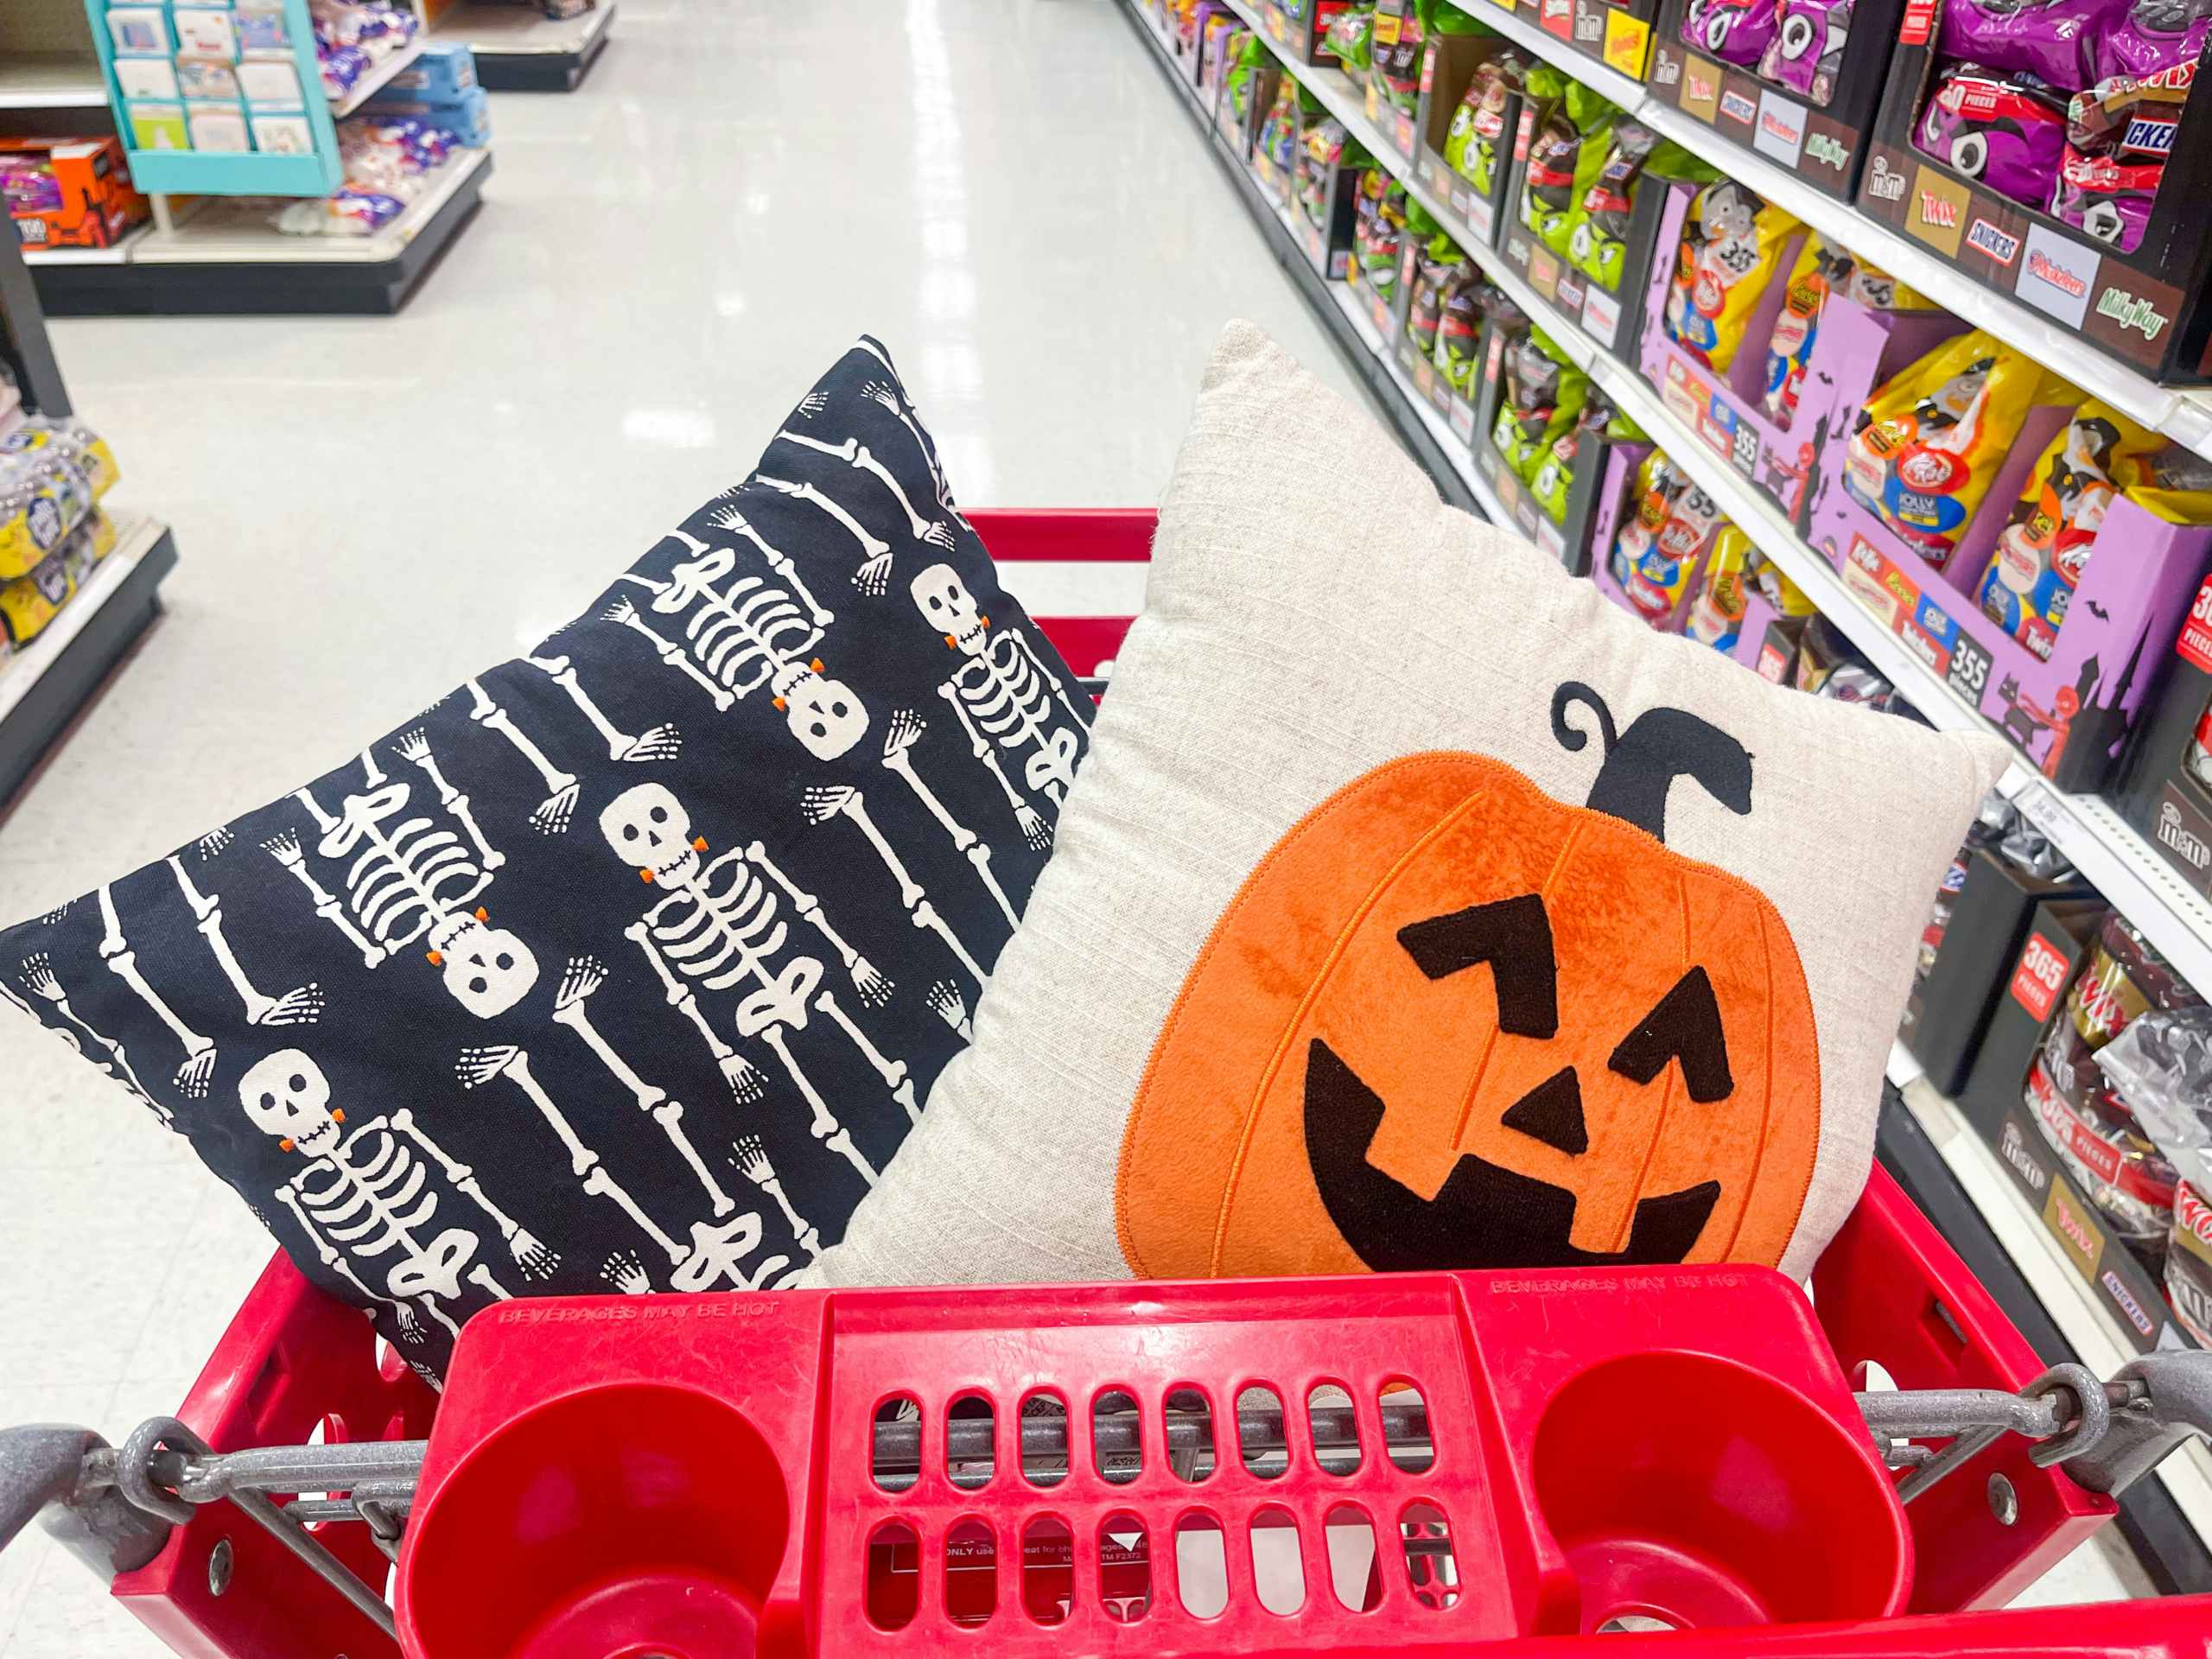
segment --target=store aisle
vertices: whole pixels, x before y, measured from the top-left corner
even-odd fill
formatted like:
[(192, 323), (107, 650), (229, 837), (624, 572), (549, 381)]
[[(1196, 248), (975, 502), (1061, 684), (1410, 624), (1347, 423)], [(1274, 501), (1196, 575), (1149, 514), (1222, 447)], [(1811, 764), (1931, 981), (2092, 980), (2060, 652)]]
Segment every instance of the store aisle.
[[(278, 793), (569, 614), (698, 501), (742, 477), (794, 397), (863, 327), (890, 345), (969, 505), (1144, 505), (1161, 490), (1212, 334), (1230, 315), (1253, 315), (1341, 389), (1353, 384), (1214, 168), (1197, 166), (1188, 125), (1161, 102), (1158, 74), (1108, 0), (836, 0), (797, 10), (728, 0), (624, 0), (613, 46), (577, 94), (494, 96), (494, 176), (481, 215), (397, 319), (120, 320), (55, 323), (53, 336), (78, 400), (111, 436), (125, 473), (120, 495), (171, 520), (185, 561), (165, 590), (169, 613), (0, 828), (0, 912), (11, 919), (60, 902)], [(65, 1049), (10, 1029), (8, 1134), (0, 1142), (0, 1421), (79, 1420), (113, 1433), (176, 1403), (270, 1249), (253, 1217), (172, 1138)], [(10, 1659), (89, 1659), (158, 1651), (71, 1560), (33, 1538), (0, 1555), (0, 1653)]]

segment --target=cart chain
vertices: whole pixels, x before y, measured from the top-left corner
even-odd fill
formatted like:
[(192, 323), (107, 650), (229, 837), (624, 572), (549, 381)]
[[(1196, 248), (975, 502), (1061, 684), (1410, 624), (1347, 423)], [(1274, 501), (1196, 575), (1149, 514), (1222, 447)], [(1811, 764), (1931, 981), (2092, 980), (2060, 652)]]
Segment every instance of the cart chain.
[[(2017, 1393), (1972, 1389), (1863, 1393), (1855, 1396), (1877, 1450), (1888, 1465), (1910, 1471), (1897, 1487), (1901, 1501), (1910, 1503), (2012, 1432), (2032, 1440), (2027, 1457), (2040, 1468), (2081, 1461), (2069, 1473), (2080, 1480), (2113, 1428), (2116, 1413), (2150, 1406), (2149, 1391), (2124, 1369), (2111, 1384), (2102, 1382), (2084, 1365), (2068, 1361), (2050, 1368)], [(2171, 1433), (2164, 1450), (2196, 1432), (2212, 1432), (2212, 1412), (2188, 1421), (2158, 1419), (2158, 1429)], [(2197, 1355), (2190, 1374), (2202, 1374), (2212, 1356)], [(1941, 1450), (1916, 1443), (1916, 1439), (1948, 1439)], [(2212, 1402), (2212, 1379), (2207, 1379), (2205, 1399)]]

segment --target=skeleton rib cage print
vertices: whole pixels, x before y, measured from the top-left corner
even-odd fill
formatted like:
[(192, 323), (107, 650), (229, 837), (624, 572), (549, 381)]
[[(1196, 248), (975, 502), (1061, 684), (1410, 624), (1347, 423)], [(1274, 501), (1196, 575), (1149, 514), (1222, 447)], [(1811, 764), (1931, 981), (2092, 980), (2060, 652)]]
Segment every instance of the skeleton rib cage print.
[(403, 1353), (434, 1378), (468, 1313), (516, 1294), (754, 1288), (785, 1282), (830, 1243), (917, 1118), (938, 1071), (970, 1037), (969, 1012), (1050, 849), (1052, 827), (1088, 740), (1088, 700), (996, 578), (885, 354), (864, 340), (791, 412), (753, 476), (673, 531), (575, 620), (525, 655), (485, 672), (333, 772), (96, 893), (10, 930), (0, 947), (0, 991), (191, 1139), (318, 1282), (371, 1311)]

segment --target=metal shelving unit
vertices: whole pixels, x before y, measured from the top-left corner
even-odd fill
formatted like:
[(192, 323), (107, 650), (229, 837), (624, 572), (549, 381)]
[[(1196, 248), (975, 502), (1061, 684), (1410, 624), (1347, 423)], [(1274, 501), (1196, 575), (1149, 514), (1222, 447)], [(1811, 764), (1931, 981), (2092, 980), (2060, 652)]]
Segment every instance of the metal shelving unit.
[(2212, 391), (2162, 386), (2087, 342), (2082, 337), (2032, 308), (1974, 282), (1919, 243), (1858, 213), (1854, 207), (1802, 182), (1792, 171), (1721, 137), (1712, 128), (1647, 94), (1643, 85), (1563, 44), (1526, 16), (1486, 0), (1456, 0), (1457, 8), (1596, 90), (1657, 132), (1721, 168), (1834, 241), (1885, 270), (1954, 313), (2021, 349), (2134, 419), (2212, 457)]
[[(159, 586), (178, 560), (168, 527), (154, 518), (116, 508), (110, 504), (118, 534), (117, 544), (58, 614), (29, 645), (0, 664), (0, 802), (12, 796), (160, 611)], [(25, 407), (55, 416), (72, 413), (67, 391), (52, 349), (34, 282), (12, 236), (0, 237), (0, 351), (16, 382)]]
[[(1516, 270), (1397, 160), (1364, 111), (1364, 98), (1343, 73), (1283, 60), (1284, 73), (1294, 75), (1453, 237), (1527, 315), (1537, 321), (1576, 363), (1723, 507), (1936, 726), (1947, 729), (1988, 731), (1988, 722), (1847, 590), (1828, 559), (1804, 542), (1776, 505), (1677, 418), (1639, 373), (1597, 343), (1572, 319), (1535, 293)], [(2100, 799), (2060, 793), (2024, 764), (2014, 764), (1999, 786), (2191, 982), (2212, 988), (2212, 903), (2187, 887), (2159, 854)], [(1549, 54), (1566, 68), (1611, 93), (1637, 85), (1554, 42)], [(1251, 0), (1230, 0), (1231, 6), (1255, 29), (1263, 27)], [(1446, 450), (1452, 461), (1465, 453), (1455, 441)], [(1141, 16), (1136, 24), (1148, 39), (1158, 40)], [(1721, 145), (1732, 166), (1744, 154)]]
[(1404, 378), (1343, 283), (1325, 282), (1315, 271), (1295, 233), (1288, 211), (1267, 196), (1255, 176), (1219, 136), (1173, 53), (1136, 0), (1126, 0), (1122, 9), (1198, 129), (1205, 149), (1219, 163), (1277, 260), (1300, 290), (1326, 332), (1362, 379), (1410, 450), (1452, 504), (1504, 523), (1494, 493), (1475, 470), (1471, 454)]

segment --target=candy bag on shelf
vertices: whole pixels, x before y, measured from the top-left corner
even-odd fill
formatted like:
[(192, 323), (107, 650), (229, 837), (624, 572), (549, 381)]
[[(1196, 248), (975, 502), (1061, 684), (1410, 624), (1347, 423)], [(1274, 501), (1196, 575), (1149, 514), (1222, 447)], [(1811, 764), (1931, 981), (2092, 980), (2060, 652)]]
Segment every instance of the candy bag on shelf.
[(1447, 234), (1440, 231), (1429, 238), (1417, 262), (1406, 327), (1417, 352), (1425, 357), (1433, 358), (1446, 294), (1450, 284), (1465, 276), (1471, 268), (1466, 257)]
[(1878, 389), (1861, 410), (1847, 451), (1844, 477), (1849, 493), (1929, 563), (1940, 565), (1954, 550), (2031, 410), (2041, 402), (2079, 397), (2024, 353), (1977, 329), (1945, 342)]
[(2067, 105), (2063, 96), (2025, 80), (1999, 79), (1974, 63), (1945, 65), (1914, 127), (1913, 147), (2015, 201), (2039, 209), (2050, 201), (2066, 147)]
[(1528, 72), (1527, 61), (1514, 52), (1503, 52), (1478, 66), (1449, 124), (1443, 154), (1448, 167), (1486, 198), (1494, 188), (1502, 153), (1510, 153), (1510, 137), (1504, 131), (1507, 105)]
[(1802, 378), (1815, 342), (1820, 318), (1831, 296), (1838, 294), (1871, 309), (1890, 311), (1934, 309), (1933, 304), (1889, 276), (1815, 235), (1807, 235), (1787, 282), (1785, 300), (1770, 339), (1764, 404), (1770, 417), (1786, 424), (1795, 413)]
[(2123, 497), (2166, 522), (2187, 525), (2212, 524), (2212, 461), (2182, 445), (2161, 437), (2152, 446), (2122, 453), (2116, 480)]
[(2212, 0), (2133, 0), (2116, 23), (2101, 30), (2092, 41), (2092, 67), (2099, 83), (2124, 77), (2142, 84), (2164, 77), (2176, 78), (2185, 97), (2190, 76), (2174, 77), (2177, 71), (2192, 71), (2202, 57), (2212, 28)]
[(1360, 279), (1387, 302), (1395, 295), (1407, 222), (1408, 199), (1404, 187), (1379, 167), (1370, 166), (1361, 174), (1355, 208), (1354, 257)]
[(1708, 181), (1719, 178), (1717, 172), (1669, 141), (1663, 141), (1640, 122), (1623, 118), (1611, 124), (1602, 159), (1580, 194), (1577, 213), (1571, 225), (1567, 251), (1569, 261), (1611, 292), (1617, 292), (1626, 253), (1626, 238), (1641, 180), (1647, 175)]
[(1590, 381), (1541, 330), (1532, 327), (1516, 347), (1506, 353), (1503, 367), (1504, 387), (1491, 439), (1511, 472), (1526, 483), (1551, 444), (1571, 426), (1588, 398)]
[(1683, 43), (1729, 64), (1747, 69), (1758, 65), (1776, 38), (1778, 22), (1776, 0), (1688, 0), (1680, 28)]
[(2126, 0), (1944, 0), (1935, 46), (1939, 60), (1982, 66), (1980, 72), (1998, 78), (2028, 78), (2044, 86), (2070, 92), (2088, 85), (2094, 76), (2093, 51), (2096, 41), (2120, 24)]
[(2044, 448), (2000, 533), (1978, 588), (1982, 610), (2043, 659), (2047, 660), (2094, 546), (2125, 454), (2158, 448), (2163, 441), (2108, 406), (2093, 400), (2084, 404)]
[(2053, 216), (2123, 252), (2132, 251), (2141, 245), (2164, 168), (2163, 162), (2126, 162), (2110, 155), (2085, 153), (2069, 143), (2064, 149), (2050, 208)]
[(2111, 1085), (2119, 1090), (2143, 1128), (2158, 1145), (2167, 1151), (2212, 1147), (2212, 1008), (2199, 1006), (2149, 1011), (2126, 1025), (2118, 1036), (2094, 1052), (2094, 1062)]
[(1607, 141), (1619, 112), (1618, 107), (1580, 82), (1570, 82), (1533, 133), (1527, 161), (1522, 215), (1524, 225), (1553, 252), (1566, 256), (1582, 196), (1593, 186), (1607, 158)]
[(1332, 19), (1325, 35), (1327, 49), (1338, 57), (1347, 72), (1364, 74), (1370, 67), (1374, 10), (1373, 0), (1354, 0), (1354, 3)]
[(1675, 609), (1699, 559), (1725, 521), (1716, 504), (1662, 453), (1655, 449), (1640, 466), (1635, 486), (1635, 512), (1619, 531), (1610, 560), (1611, 572), (1633, 610), (1649, 624), (1662, 623)]
[(1414, 6), (1399, 18), (1395, 41), (1377, 41), (1372, 47), (1370, 81), (1382, 97), (1407, 116), (1417, 111), (1427, 40), (1434, 35), (1483, 33), (1482, 25), (1445, 0), (1414, 0)]
[(1739, 641), (1749, 595), (1748, 576), (1759, 557), (1747, 534), (1732, 522), (1724, 522), (1715, 535), (1703, 563), (1697, 595), (1686, 612), (1683, 635), (1725, 652), (1732, 652)]
[(1707, 185), (1692, 201), (1685, 222), (1664, 314), (1668, 335), (1716, 373), (1726, 372), (1742, 343), (1750, 317), (1767, 283), (1774, 277), (1789, 239), (1800, 228), (1799, 220), (1763, 200), (1731, 178)]
[(1776, 29), (1759, 60), (1758, 73), (1821, 108), (1831, 103), (1847, 40), (1853, 0), (1778, 0)]
[(1360, 166), (1370, 161), (1363, 148), (1351, 139), (1343, 124), (1332, 118), (1323, 118), (1308, 124), (1294, 156), (1294, 188), (1299, 207), (1310, 223), (1325, 226), (1330, 189), (1341, 166)]
[(1455, 392), (1468, 395), (1477, 365), (1481, 324), (1490, 295), (1503, 296), (1469, 264), (1445, 286), (1440, 307), (1437, 334), (1431, 361)]
[(1548, 445), (1531, 471), (1528, 480), (1530, 493), (1555, 524), (1564, 524), (1577, 460), (1585, 443), (1595, 441), (1595, 435), (1610, 432), (1618, 418), (1601, 394), (1593, 391), (1573, 421)]

